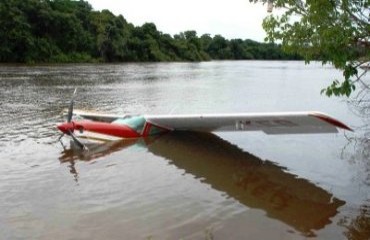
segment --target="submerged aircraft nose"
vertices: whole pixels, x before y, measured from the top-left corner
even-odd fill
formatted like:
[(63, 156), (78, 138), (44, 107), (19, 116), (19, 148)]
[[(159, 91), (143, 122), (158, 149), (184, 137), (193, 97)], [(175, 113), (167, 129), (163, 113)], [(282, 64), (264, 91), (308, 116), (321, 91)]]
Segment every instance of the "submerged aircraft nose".
[(62, 132), (66, 134), (68, 134), (69, 129), (70, 130), (73, 131), (74, 129), (73, 123), (63, 123), (58, 125), (57, 124), (57, 128)]
[(60, 124), (58, 125), (57, 126), (57, 127), (61, 132), (66, 133), (67, 131), (66, 126), (65, 128), (65, 124)]

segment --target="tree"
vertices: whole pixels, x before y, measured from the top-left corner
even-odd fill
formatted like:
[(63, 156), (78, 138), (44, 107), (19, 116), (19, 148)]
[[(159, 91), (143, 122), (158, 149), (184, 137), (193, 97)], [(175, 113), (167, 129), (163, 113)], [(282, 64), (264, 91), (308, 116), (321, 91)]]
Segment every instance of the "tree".
[(219, 35), (215, 35), (207, 50), (208, 54), (214, 59), (220, 59), (222, 60), (227, 59), (231, 59), (232, 54), (230, 49), (229, 46), (228, 40), (226, 40), (223, 36)]
[(332, 64), (338, 69), (343, 71), (343, 79), (335, 81), (323, 91), (329, 96), (333, 95), (337, 96), (344, 95), (349, 96), (358, 83), (369, 85), (370, 83), (364, 82), (363, 77), (367, 71), (360, 70), (360, 66), (364, 64), (369, 64), (370, 58), (370, 9), (370, 0), (262, 0), (248, 0), (251, 2), (267, 2), (275, 7), (284, 9), (283, 13), (278, 15), (271, 15), (265, 18), (263, 22), (263, 27), (267, 34), (266, 40), (273, 42), (276, 41), (281, 42), (284, 50), (290, 53), (297, 53), (303, 56), (307, 63), (311, 60), (320, 60), (323, 64), (328, 63)]
[(279, 46), (275, 44), (263, 44), (249, 40), (234, 39), (229, 41), (220, 35), (212, 37), (207, 33), (198, 38), (197, 32), (191, 30), (179, 33), (174, 36), (160, 32), (153, 23), (146, 23), (141, 26), (136, 26), (126, 21), (122, 15), (117, 16), (107, 10), (94, 11), (89, 3), (83, 0), (10, 0), (0, 2), (0, 62), (40, 63), (57, 62), (94, 62), (98, 61), (109, 62), (138, 61), (203, 61), (212, 59), (264, 59), (287, 58), (292, 59), (290, 55), (284, 56)]
[(232, 54), (234, 60), (235, 59), (244, 59), (246, 58), (245, 49), (243, 47), (243, 41), (240, 39), (234, 39), (230, 40), (230, 50)]
[(104, 10), (101, 12), (92, 12), (92, 25), (94, 30), (92, 35), (96, 36), (96, 48), (99, 53), (98, 55), (105, 61), (111, 62), (118, 61), (122, 61), (126, 59), (127, 51), (127, 38), (129, 34), (128, 31), (128, 26), (126, 21), (122, 15), (116, 16), (108, 10)]

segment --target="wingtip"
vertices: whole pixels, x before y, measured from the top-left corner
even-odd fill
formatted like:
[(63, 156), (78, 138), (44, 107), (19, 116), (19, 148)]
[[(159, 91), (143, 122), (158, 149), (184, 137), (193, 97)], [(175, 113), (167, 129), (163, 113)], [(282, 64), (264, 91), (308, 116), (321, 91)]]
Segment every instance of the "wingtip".
[(342, 122), (326, 114), (319, 112), (312, 112), (310, 115), (315, 117), (319, 119), (337, 127), (338, 128), (346, 130), (353, 132), (355, 131), (348, 126)]

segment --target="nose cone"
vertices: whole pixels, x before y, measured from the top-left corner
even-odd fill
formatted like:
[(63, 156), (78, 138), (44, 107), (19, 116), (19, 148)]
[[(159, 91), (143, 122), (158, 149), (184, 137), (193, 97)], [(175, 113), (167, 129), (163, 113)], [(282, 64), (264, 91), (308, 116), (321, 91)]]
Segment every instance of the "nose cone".
[(57, 127), (60, 131), (66, 134), (68, 134), (69, 130), (70, 131), (74, 132), (72, 131), (74, 130), (73, 123), (61, 123), (63, 124), (59, 124)]
[(67, 128), (66, 128), (65, 124), (60, 124), (58, 125), (57, 126), (57, 127), (61, 132), (66, 133), (67, 132)]

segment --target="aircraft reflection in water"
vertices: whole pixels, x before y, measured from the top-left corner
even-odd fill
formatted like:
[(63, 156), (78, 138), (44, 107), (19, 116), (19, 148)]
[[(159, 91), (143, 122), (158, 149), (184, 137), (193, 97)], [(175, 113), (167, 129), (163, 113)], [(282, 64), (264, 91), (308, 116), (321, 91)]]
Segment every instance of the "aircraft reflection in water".
[[(170, 160), (172, 164), (210, 185), (215, 189), (223, 192), (248, 207), (264, 210), (268, 217), (279, 220), (291, 226), (306, 235), (312, 235), (314, 230), (319, 230), (331, 222), (330, 218), (337, 214), (337, 209), (345, 203), (326, 191), (304, 179), (300, 179), (296, 176), (286, 172), (284, 168), (278, 166), (268, 161), (264, 161), (253, 155), (248, 153), (210, 133), (190, 132), (174, 132), (155, 139), (139, 140), (138, 144), (146, 146), (148, 150), (154, 154)], [(129, 142), (114, 142), (102, 145), (89, 146), (90, 152), (80, 151), (78, 156), (71, 150), (65, 150), (60, 158), (61, 162), (70, 161), (73, 165), (75, 159), (86, 160), (91, 160), (122, 149), (135, 143), (135, 141)]]
[(86, 161), (90, 161), (120, 150), (133, 145), (137, 143), (137, 140), (133, 139), (134, 140), (116, 141), (112, 141), (100, 144), (96, 143), (89, 143), (84, 144), (89, 148), (89, 151), (83, 151), (77, 146), (75, 146), (73, 141), (69, 142), (71, 147), (68, 150), (66, 147), (59, 158), (60, 162), (63, 163), (69, 162), (70, 173), (74, 176), (74, 180), (78, 183), (78, 172), (75, 167), (75, 161), (77, 160)]
[(80, 147), (75, 146), (73, 141), (70, 142), (71, 148), (67, 149), (66, 147), (59, 158), (60, 162), (64, 163), (65, 162), (72, 162), (76, 160), (86, 161), (90, 161), (104, 156), (136, 144), (139, 141), (136, 139), (128, 139), (130, 140), (118, 141), (110, 141), (103, 143), (85, 143), (89, 150), (90, 151), (81, 151)]

